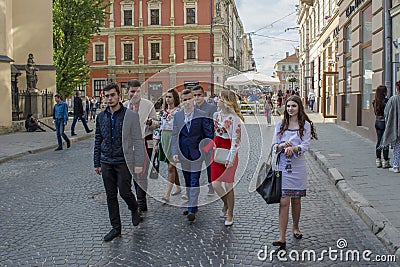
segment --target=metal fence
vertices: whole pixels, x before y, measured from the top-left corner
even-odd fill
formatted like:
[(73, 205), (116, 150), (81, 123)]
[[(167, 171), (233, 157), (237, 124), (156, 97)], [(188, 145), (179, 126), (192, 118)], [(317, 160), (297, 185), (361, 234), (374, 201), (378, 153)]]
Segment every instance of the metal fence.
[(37, 96), (38, 98), (37, 105), (41, 105), (37, 108), (43, 117), (48, 117), (53, 115), (53, 93), (46, 90), (40, 91), (40, 94), (33, 96), (31, 92), (27, 91), (21, 91), (13, 92), (12, 99), (12, 120), (15, 121), (22, 120), (26, 118), (27, 114), (32, 113), (36, 113), (32, 111), (32, 98)]

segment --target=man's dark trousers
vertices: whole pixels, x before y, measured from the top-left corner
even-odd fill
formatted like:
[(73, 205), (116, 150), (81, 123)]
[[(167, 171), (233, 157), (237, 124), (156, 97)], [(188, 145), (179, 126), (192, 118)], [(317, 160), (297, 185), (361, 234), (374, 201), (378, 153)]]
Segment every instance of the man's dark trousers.
[(83, 125), (87, 133), (88, 132), (91, 130), (89, 129), (87, 123), (83, 115), (84, 114), (77, 114), (79, 115), (74, 115), (73, 120), (71, 127), (71, 134), (75, 134), (75, 126), (77, 122), (78, 118), (81, 119)]
[(101, 163), (101, 169), (103, 181), (105, 187), (107, 198), (107, 202), (110, 220), (111, 224), (114, 229), (121, 230), (121, 224), (118, 199), (118, 190), (120, 195), (127, 205), (129, 210), (134, 211), (137, 209), (137, 204), (136, 199), (133, 193), (131, 188), (132, 184), (132, 177), (128, 168), (126, 164), (111, 164)]
[(147, 158), (145, 158), (145, 168), (143, 169), (143, 173), (140, 178), (138, 174), (134, 174), (133, 177), (135, 189), (137, 197), (137, 202), (140, 210), (143, 211), (147, 211), (147, 202), (146, 193), (148, 184), (147, 177), (150, 164), (151, 157), (153, 149), (147, 147), (147, 138), (146, 141), (146, 147), (145, 151), (147, 152)]
[(198, 199), (200, 192), (200, 183), (199, 183), (201, 172), (201, 165), (202, 161), (198, 159), (196, 160), (186, 159), (181, 162), (182, 166), (182, 171), (185, 179), (186, 193), (189, 199), (188, 210), (189, 213), (196, 213), (198, 208)]

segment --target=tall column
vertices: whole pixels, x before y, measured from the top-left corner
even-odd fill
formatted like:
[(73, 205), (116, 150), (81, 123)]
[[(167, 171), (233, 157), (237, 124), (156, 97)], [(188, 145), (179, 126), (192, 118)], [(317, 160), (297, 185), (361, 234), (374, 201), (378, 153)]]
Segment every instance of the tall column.
[(170, 53), (169, 57), (171, 65), (172, 64), (174, 64), (176, 59), (175, 52), (175, 35), (174, 33), (170, 33)]
[(143, 1), (141, 0), (139, 2), (139, 27), (143, 27)]
[(174, 0), (171, 0), (171, 9), (170, 22), (170, 26), (174, 26)]
[(114, 4), (116, 3), (113, 3), (110, 7), (110, 12), (109, 10), (110, 14), (109, 23), (110, 23), (109, 27), (110, 29), (114, 28)]

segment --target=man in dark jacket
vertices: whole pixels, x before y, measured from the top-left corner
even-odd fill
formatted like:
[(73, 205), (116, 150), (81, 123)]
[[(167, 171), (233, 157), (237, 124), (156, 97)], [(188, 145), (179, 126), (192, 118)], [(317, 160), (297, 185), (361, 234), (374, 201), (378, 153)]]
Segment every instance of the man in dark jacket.
[(88, 128), (84, 115), (83, 104), (82, 105), (81, 93), (80, 91), (76, 91), (76, 95), (74, 98), (74, 116), (73, 121), (71, 127), (71, 135), (74, 136), (76, 135), (75, 130), (75, 126), (78, 119), (80, 119), (87, 133), (89, 133), (93, 131), (93, 130)]
[(110, 241), (121, 234), (121, 222), (117, 195), (119, 191), (121, 197), (127, 204), (132, 216), (132, 225), (137, 226), (142, 219), (138, 212), (138, 205), (135, 196), (132, 192), (132, 173), (141, 173), (143, 168), (144, 150), (138, 114), (126, 108), (119, 102), (121, 94), (118, 85), (114, 83), (106, 86), (103, 90), (104, 96), (107, 100), (108, 107), (96, 117), (96, 127), (94, 153), (94, 167), (97, 174), (102, 174), (103, 181), (105, 188), (110, 221), (113, 228), (108, 234), (104, 236), (104, 241)]
[[(217, 106), (206, 102), (205, 99), (205, 95), (203, 87), (199, 86), (195, 86), (192, 90), (192, 91), (194, 98), (196, 108), (197, 108), (205, 112), (206, 112), (210, 125), (211, 129), (214, 129), (213, 117), (215, 112), (217, 112)], [(204, 155), (205, 162), (207, 167), (208, 185), (209, 190), (208, 191), (208, 195), (210, 196), (214, 195), (214, 191), (211, 182), (211, 151)]]

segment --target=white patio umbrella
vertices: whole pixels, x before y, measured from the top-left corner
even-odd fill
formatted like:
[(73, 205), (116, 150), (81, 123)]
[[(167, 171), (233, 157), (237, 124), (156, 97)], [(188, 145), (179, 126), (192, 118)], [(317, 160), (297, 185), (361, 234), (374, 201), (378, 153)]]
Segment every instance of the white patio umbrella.
[(238, 86), (251, 85), (259, 85), (266, 86), (279, 85), (280, 83), (279, 79), (261, 73), (255, 72), (246, 72), (230, 77), (226, 80), (225, 85), (234, 85)]

